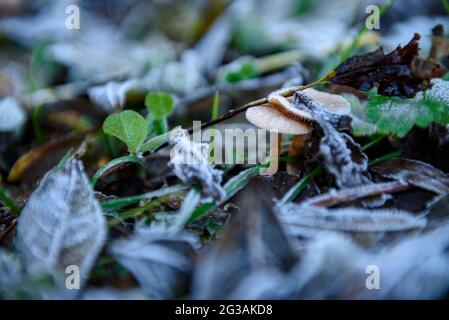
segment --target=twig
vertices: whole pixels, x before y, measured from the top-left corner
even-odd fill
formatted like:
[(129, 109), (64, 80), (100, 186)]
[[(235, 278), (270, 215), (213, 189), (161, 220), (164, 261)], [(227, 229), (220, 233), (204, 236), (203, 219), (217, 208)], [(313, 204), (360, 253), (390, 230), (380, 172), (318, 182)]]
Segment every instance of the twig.
[[(236, 109), (233, 109), (223, 116), (219, 118), (212, 120), (206, 122), (201, 124), (201, 128), (207, 128), (229, 119), (243, 112), (252, 107), (263, 105), (268, 103), (268, 99), (266, 97), (248, 103)], [(334, 76), (334, 72), (332, 72), (320, 79), (307, 85), (295, 87), (287, 90), (281, 93), (281, 96), (288, 97), (292, 96), (295, 92), (304, 90), (312, 87), (326, 81)], [(168, 146), (168, 142), (162, 144), (156, 149), (153, 151), (157, 151)], [(193, 126), (187, 130), (189, 134), (192, 134), (194, 129)]]
[(384, 194), (393, 193), (406, 190), (411, 186), (405, 181), (395, 181), (393, 182), (370, 184), (361, 187), (349, 188), (331, 192), (321, 195), (312, 198), (308, 200), (303, 202), (303, 205), (322, 206), (328, 207), (343, 203), (351, 202), (360, 199), (368, 197), (373, 196)]

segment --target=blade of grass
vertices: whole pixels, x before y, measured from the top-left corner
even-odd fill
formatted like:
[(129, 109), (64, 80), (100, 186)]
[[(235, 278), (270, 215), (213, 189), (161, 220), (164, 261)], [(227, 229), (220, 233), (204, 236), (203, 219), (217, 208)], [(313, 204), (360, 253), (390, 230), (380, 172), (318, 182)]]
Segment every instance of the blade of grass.
[(10, 196), (4, 187), (0, 185), (0, 199), (12, 212), (14, 214), (17, 216), (19, 215), (21, 210), (19, 206), (16, 203)]
[(161, 146), (168, 143), (171, 134), (173, 130), (178, 129), (176, 128), (163, 134), (152, 138), (140, 145), (138, 149), (138, 152), (152, 152), (159, 148)]
[(192, 214), (187, 223), (191, 223), (199, 219), (203, 216), (210, 210), (228, 200), (244, 187), (248, 184), (251, 179), (259, 174), (260, 170), (268, 166), (268, 164), (264, 164), (252, 167), (241, 172), (237, 175), (230, 179), (224, 186), (224, 188), (226, 195), (225, 199), (220, 203), (215, 202), (211, 202), (203, 204), (196, 209)]
[(74, 148), (73, 147), (69, 149), (65, 155), (64, 155), (56, 166), (57, 171), (58, 170), (64, 166), (68, 159), (72, 156)]
[(98, 170), (91, 179), (91, 183), (94, 187), (103, 174), (110, 170), (114, 167), (120, 165), (124, 163), (134, 163), (138, 164), (143, 167), (144, 163), (142, 159), (132, 155), (127, 155), (129, 156), (125, 156), (114, 159), (113, 160), (109, 162)]
[(103, 201), (101, 204), (103, 209), (108, 210), (115, 210), (120, 208), (138, 203), (141, 201), (164, 196), (186, 190), (190, 187), (188, 186), (178, 184), (180, 185), (176, 185), (145, 193), (144, 194), (125, 197)]

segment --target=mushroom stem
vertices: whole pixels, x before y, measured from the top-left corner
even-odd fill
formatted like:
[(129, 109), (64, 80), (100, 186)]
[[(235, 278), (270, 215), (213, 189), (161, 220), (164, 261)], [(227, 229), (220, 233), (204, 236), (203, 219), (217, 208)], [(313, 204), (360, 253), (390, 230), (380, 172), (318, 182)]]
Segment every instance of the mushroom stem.
[(270, 162), (270, 166), (259, 173), (262, 175), (267, 175), (271, 176), (277, 173), (279, 165), (279, 158), (281, 151), (282, 134), (275, 132), (271, 132), (270, 135), (270, 154), (268, 159)]
[[(305, 145), (306, 137), (305, 135), (297, 135), (295, 136), (294, 136), (288, 151), (288, 156), (291, 157), (298, 157), (302, 155), (304, 150)], [(286, 169), (288, 173), (295, 175), (297, 175), (299, 171), (299, 167), (297, 163), (287, 163), (287, 165)]]

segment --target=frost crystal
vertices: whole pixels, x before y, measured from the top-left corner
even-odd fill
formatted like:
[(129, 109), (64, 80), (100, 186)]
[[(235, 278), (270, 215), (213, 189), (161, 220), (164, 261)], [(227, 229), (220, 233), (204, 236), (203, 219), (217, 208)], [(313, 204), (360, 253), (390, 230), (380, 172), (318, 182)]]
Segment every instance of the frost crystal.
[(173, 130), (170, 140), (171, 148), (169, 165), (172, 169), (175, 175), (183, 182), (188, 184), (195, 183), (199, 183), (202, 187), (203, 201), (208, 201), (210, 198), (220, 203), (225, 197), (225, 192), (221, 185), (222, 175), (223, 171), (214, 168), (208, 163), (209, 155), (209, 148), (208, 144), (192, 142), (189, 138), (188, 132), (182, 129)]

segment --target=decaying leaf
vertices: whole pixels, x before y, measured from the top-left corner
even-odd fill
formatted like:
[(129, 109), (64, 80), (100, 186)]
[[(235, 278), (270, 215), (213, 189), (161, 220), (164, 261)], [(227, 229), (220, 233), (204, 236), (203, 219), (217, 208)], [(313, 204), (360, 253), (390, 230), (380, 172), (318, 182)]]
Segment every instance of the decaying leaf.
[[(267, 201), (260, 198), (253, 182), (242, 196), (243, 205), (241, 211), (228, 226), (225, 236), (208, 248), (196, 266), (194, 276), (192, 293), (194, 298), (220, 299), (229, 298), (245, 278), (251, 276), (253, 272), (258, 272), (269, 268), (284, 272), (292, 268), (296, 260), (289, 243), (282, 228)], [(258, 283), (257, 286), (264, 286), (264, 283)], [(252, 282), (249, 287), (256, 286)], [(259, 279), (266, 281), (270, 279)]]
[(75, 159), (67, 160), (63, 168), (56, 168), (51, 171), (43, 178), (38, 187), (29, 198), (19, 218), (17, 232), (17, 247), (24, 265), (29, 273), (42, 270), (54, 275), (58, 287), (65, 288), (65, 272), (67, 267), (73, 265), (79, 268), (81, 286), (87, 278), (93, 263), (102, 247), (106, 234), (106, 228), (105, 219), (99, 203), (95, 198), (94, 193), (80, 161)]
[(403, 47), (399, 46), (392, 52), (385, 54), (382, 48), (366, 54), (352, 57), (348, 59), (336, 68), (329, 80), (336, 84), (349, 86), (361, 90), (366, 91), (376, 86), (380, 94), (387, 96), (411, 97), (430, 86), (428, 82), (432, 78), (444, 75), (444, 69), (439, 63), (428, 61), (424, 61), (418, 56), (419, 52), (419, 46), (418, 41), (421, 36), (416, 33), (409, 43)]
[(449, 192), (449, 176), (440, 170), (426, 163), (420, 161), (400, 158), (402, 159), (394, 159), (386, 161), (370, 169), (375, 172), (386, 178), (405, 181), (414, 186), (439, 194), (445, 194)]
[(220, 183), (222, 179), (222, 171), (214, 168), (208, 163), (209, 155), (209, 145), (201, 143), (201, 144), (190, 141), (189, 136), (185, 130), (181, 129), (177, 129), (172, 132), (170, 139), (171, 149), (170, 156), (170, 160), (168, 164), (172, 169), (174, 173), (185, 184), (198, 183), (202, 186), (203, 201), (208, 201), (213, 200), (220, 202), (225, 198), (226, 194)]
[(315, 117), (315, 124), (322, 132), (319, 148), (319, 153), (323, 160), (323, 164), (327, 171), (332, 174), (338, 187), (352, 187), (365, 184), (370, 181), (365, 175), (368, 163), (368, 158), (362, 151), (359, 145), (348, 135), (337, 131), (334, 127), (341, 123), (341, 118), (334, 113), (331, 118), (318, 103), (305, 94), (298, 91), (294, 97), (295, 108), (306, 108)]
[(112, 246), (110, 250), (113, 256), (126, 268), (132, 273), (137, 280), (148, 297), (155, 299), (160, 299), (175, 298), (177, 293), (186, 289), (192, 268), (192, 259), (194, 255), (193, 247), (197, 246), (197, 239), (191, 234), (186, 232), (174, 233), (170, 233), (165, 227), (154, 225), (149, 227), (141, 227), (136, 230), (136, 234), (129, 238), (115, 242)]

